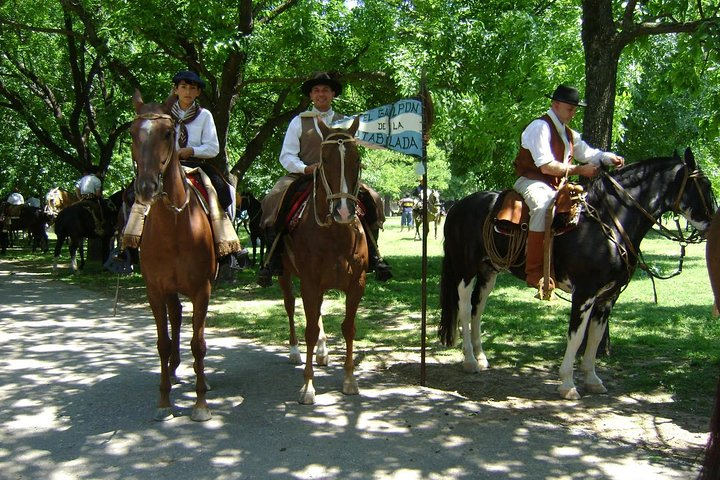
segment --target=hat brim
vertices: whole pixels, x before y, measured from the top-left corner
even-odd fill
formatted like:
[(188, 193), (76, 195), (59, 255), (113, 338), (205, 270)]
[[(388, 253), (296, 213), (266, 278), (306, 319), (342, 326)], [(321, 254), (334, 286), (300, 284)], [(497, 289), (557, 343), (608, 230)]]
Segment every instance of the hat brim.
[(550, 99), (553, 100), (572, 105), (581, 107), (585, 107), (587, 106), (586, 102), (585, 102), (581, 100), (577, 101), (577, 102), (562, 98), (556, 97), (558, 98), (555, 97), (551, 94), (546, 94), (545, 97)]
[(342, 93), (342, 84), (334, 79), (322, 78), (314, 78), (304, 82), (301, 86), (301, 90), (304, 95), (309, 96), (311, 91), (314, 86), (319, 85), (326, 85), (332, 89), (335, 93), (336, 98)]

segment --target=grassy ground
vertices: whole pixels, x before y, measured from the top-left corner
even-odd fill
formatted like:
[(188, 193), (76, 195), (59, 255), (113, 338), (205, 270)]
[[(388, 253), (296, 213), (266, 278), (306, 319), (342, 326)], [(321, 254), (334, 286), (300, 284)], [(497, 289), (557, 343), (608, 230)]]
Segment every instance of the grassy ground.
[[(677, 408), (689, 412), (709, 412), (720, 365), (720, 323), (711, 316), (712, 297), (705, 265), (703, 244), (688, 246), (682, 275), (669, 280), (656, 281), (658, 304), (654, 303), (653, 284), (645, 273), (639, 271), (620, 298), (611, 316), (612, 353), (600, 360), (600, 368), (606, 369), (623, 382), (623, 390), (641, 394), (662, 391), (673, 396)], [(510, 368), (542, 368), (556, 371), (564, 351), (570, 303), (559, 299), (545, 303), (534, 299), (532, 291), (512, 276), (501, 275), (489, 302), (483, 324), (483, 343), (492, 366)], [(357, 352), (384, 351), (416, 353), (420, 345), (422, 292), (421, 279), (422, 242), (413, 240), (414, 232), (400, 232), (399, 217), (389, 218), (380, 240), (381, 251), (393, 266), (394, 278), (385, 284), (370, 277), (358, 316)], [(215, 287), (208, 318), (209, 325), (228, 328), (238, 335), (265, 343), (282, 344), (287, 341), (287, 323), (279, 287), (262, 288), (255, 286), (253, 269), (238, 273), (236, 284)], [(427, 313), (427, 333), (428, 355), (442, 362), (453, 363), (461, 360), (459, 349), (441, 347), (436, 339), (439, 310), (438, 286), (442, 251), (441, 231), (438, 239), (428, 240)], [(63, 280), (111, 297), (115, 295), (117, 277), (102, 271), (98, 263), (89, 263), (84, 274), (72, 276), (65, 270), (58, 276)], [(665, 272), (674, 271), (679, 253), (679, 245), (651, 234), (642, 244), (645, 260)], [(340, 329), (344, 305), (342, 293), (330, 292), (323, 305), (323, 317), (331, 342), (341, 354), (342, 344)], [(145, 303), (144, 286), (139, 274), (119, 278), (119, 298), (120, 302)], [(8, 256), (30, 268), (49, 270), (51, 255), (37, 256), (14, 250)], [(299, 312), (297, 324), (303, 326), (302, 316)], [(302, 311), (302, 303), (298, 300), (298, 310)]]

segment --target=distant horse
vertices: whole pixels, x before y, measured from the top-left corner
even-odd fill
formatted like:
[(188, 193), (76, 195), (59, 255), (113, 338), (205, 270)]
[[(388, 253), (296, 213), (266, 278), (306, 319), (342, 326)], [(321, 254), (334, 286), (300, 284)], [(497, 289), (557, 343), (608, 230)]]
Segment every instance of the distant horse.
[(46, 195), (46, 202), (44, 211), (50, 218), (51, 223), (53, 222), (61, 210), (77, 202), (78, 200), (74, 194), (56, 187), (50, 189)]
[(0, 240), (0, 248), (4, 254), (5, 249), (14, 244), (14, 240), (19, 232), (25, 233), (30, 243), (32, 253), (35, 253), (38, 249), (43, 253), (48, 252), (48, 243), (47, 228), (49, 219), (47, 215), (39, 208), (25, 204), (21, 205), (10, 205), (7, 201), (0, 203), (0, 227), (4, 240)]
[[(556, 286), (572, 294), (572, 303), (565, 355), (560, 370), (559, 394), (566, 399), (580, 399), (573, 380), (574, 360), (583, 340), (587, 335), (587, 343), (581, 365), (587, 391), (591, 393), (603, 393), (607, 391), (595, 371), (596, 354), (611, 311), (621, 292), (630, 280), (637, 265), (640, 242), (663, 213), (671, 210), (683, 215), (695, 228), (703, 232), (709, 227), (715, 203), (710, 183), (698, 168), (692, 153), (688, 148), (684, 161), (679, 156), (651, 159), (625, 167), (608, 174), (604, 172), (589, 183), (585, 207), (577, 227), (555, 238), (553, 254)], [(477, 372), (487, 368), (488, 362), (482, 348), (480, 328), (483, 311), (498, 274), (507, 267), (496, 265), (491, 258), (483, 226), (496, 205), (499, 192), (479, 192), (459, 200), (449, 212), (445, 224), (444, 256), (441, 275), (441, 317), (439, 336), (442, 344), (453, 345), (458, 335), (458, 326), (462, 324), (464, 361), (463, 366), (466, 371)], [(508, 249), (509, 237), (495, 233), (489, 228), (498, 254), (503, 256)], [(507, 263), (512, 274), (524, 281), (524, 257)]]
[[(64, 242), (69, 238), (69, 252), (71, 259), (71, 268), (74, 273), (83, 269), (85, 264), (84, 239), (100, 239), (102, 259), (103, 263), (108, 257), (116, 226), (117, 210), (116, 206), (110, 201), (103, 201), (101, 205), (102, 215), (101, 228), (98, 232), (94, 213), (95, 205), (91, 204), (96, 200), (84, 200), (73, 204), (59, 211), (54, 224), (54, 228), (57, 239), (54, 251), (54, 259), (53, 270), (58, 271), (58, 262)], [(80, 255), (80, 260), (78, 263), (77, 256), (78, 251)]]
[[(437, 240), (437, 230), (445, 214), (441, 200), (439, 191), (435, 190), (429, 190), (427, 202), (427, 215), (428, 225), (424, 225), (423, 232), (423, 236), (428, 234), (430, 222), (434, 223), (434, 235)], [(422, 237), (420, 233), (420, 226), (423, 225), (423, 204), (422, 199), (413, 207), (413, 218), (416, 229), (415, 240), (420, 240)]]
[(348, 130), (330, 129), (318, 121), (322, 139), (322, 159), (313, 177), (312, 190), (296, 227), (284, 236), (283, 273), (279, 279), (290, 327), (291, 362), (301, 363), (294, 323), (295, 297), (293, 293), (292, 278), (299, 277), (301, 294), (306, 318), (305, 338), (307, 351), (304, 381), (299, 400), (300, 404), (313, 404), (315, 400), (312, 358), (316, 343), (318, 364), (327, 364), (327, 355), (321, 312), (324, 292), (333, 289), (343, 291), (345, 295), (345, 318), (342, 324), (342, 331), (346, 345), (342, 393), (349, 395), (359, 394), (357, 381), (354, 377), (353, 349), (356, 313), (365, 288), (368, 259), (366, 234), (357, 216), (360, 178), (360, 160), (354, 136), (359, 124), (359, 116)]
[[(710, 421), (710, 430), (706, 446), (703, 464), (698, 480), (717, 480), (720, 476), (720, 379), (715, 390), (715, 402)], [(706, 262), (715, 303), (713, 307), (717, 316), (717, 307), (720, 302), (720, 209), (714, 215), (707, 237), (706, 254)]]
[[(196, 400), (191, 417), (194, 421), (205, 421), (212, 417), (205, 398), (209, 388), (204, 371), (204, 360), (206, 353), (205, 322), (217, 265), (211, 224), (200, 201), (188, 183), (177, 154), (174, 123), (170, 113), (175, 97), (171, 97), (163, 104), (144, 104), (137, 90), (133, 98), (136, 115), (130, 129), (132, 137), (132, 154), (136, 166), (135, 195), (138, 200), (152, 206), (146, 218), (140, 245), (140, 264), (147, 291), (148, 300), (154, 316), (158, 335), (157, 347), (160, 359), (160, 397), (154, 420), (167, 420), (173, 416), (173, 407), (170, 397), (171, 383), (176, 382), (176, 370), (180, 363), (180, 333), (182, 321), (182, 309), (179, 294), (187, 296), (193, 304), (191, 348), (194, 358)], [(170, 335), (168, 331), (168, 318), (170, 325)]]
[(265, 244), (265, 236), (261, 225), (262, 209), (261, 202), (250, 192), (242, 192), (237, 195), (237, 213), (236, 218), (244, 218), (240, 223), (242, 225), (249, 237), (253, 252), (252, 259), (252, 264), (256, 265), (257, 250), (259, 246), (259, 258), (261, 266), (264, 260)]

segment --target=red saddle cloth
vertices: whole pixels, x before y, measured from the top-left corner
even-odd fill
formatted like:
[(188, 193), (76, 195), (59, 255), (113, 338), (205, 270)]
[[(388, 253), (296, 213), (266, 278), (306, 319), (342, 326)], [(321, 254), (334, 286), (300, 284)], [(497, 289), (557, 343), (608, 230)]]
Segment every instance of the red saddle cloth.
[(188, 174), (186, 177), (187, 179), (192, 185), (195, 189), (203, 198), (206, 204), (209, 202), (209, 195), (199, 175), (197, 174)]

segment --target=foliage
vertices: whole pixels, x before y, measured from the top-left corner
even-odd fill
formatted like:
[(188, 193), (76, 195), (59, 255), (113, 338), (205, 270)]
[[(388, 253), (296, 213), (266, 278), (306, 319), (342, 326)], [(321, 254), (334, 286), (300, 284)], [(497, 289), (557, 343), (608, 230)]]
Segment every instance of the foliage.
[[(667, 153), (691, 145), (710, 173), (718, 162), (718, 83), (717, 0), (695, 2), (595, 0), (550, 2), (493, 0), (369, 0), (350, 3), (340, 0), (316, 2), (277, 0), (266, 2), (208, 0), (199, 4), (174, 0), (141, 2), (96, 0), (5, 0), (0, 5), (0, 106), (5, 114), (0, 131), (0, 146), (12, 155), (0, 184), (0, 194), (17, 185), (26, 192), (44, 192), (54, 185), (70, 186), (85, 167), (94, 163), (107, 172), (105, 191), (116, 191), (134, 175), (128, 149), (127, 122), (132, 116), (129, 99), (134, 89), (139, 87), (146, 101), (163, 101), (170, 89), (169, 76), (184, 67), (199, 71), (209, 84), (200, 100), (214, 113), (226, 154), (217, 159), (241, 179), (240, 188), (261, 196), (283, 171), (277, 160), (286, 125), (291, 117), (308, 106), (297, 86), (314, 71), (325, 70), (336, 74), (347, 86), (336, 102), (338, 112), (359, 112), (416, 93), (423, 77), (433, 95), (436, 117), (431, 133), (430, 180), (446, 189), (445, 197), (458, 197), (474, 190), (508, 187), (513, 181), (512, 163), (523, 127), (548, 107), (546, 95), (559, 83), (573, 84), (594, 95), (599, 80), (589, 74), (599, 61), (620, 61), (609, 105), (592, 105), (572, 125), (580, 131), (588, 119), (610, 118), (611, 148), (633, 160)], [(386, 195), (396, 195), (413, 183), (413, 159), (400, 159), (389, 152), (368, 152), (366, 178)], [(606, 13), (612, 25), (601, 31), (611, 39), (602, 46), (609, 59), (589, 58), (583, 30), (605, 19), (585, 12)]]

